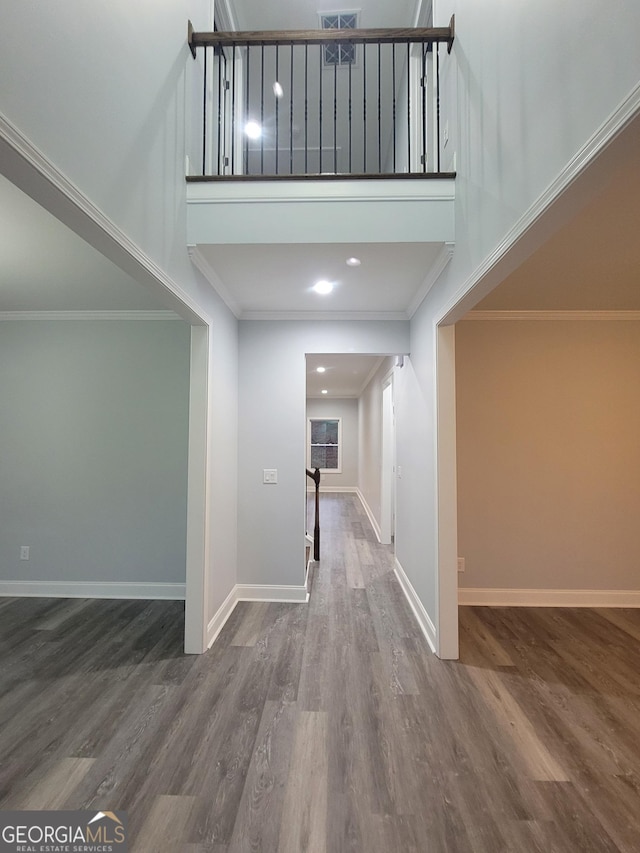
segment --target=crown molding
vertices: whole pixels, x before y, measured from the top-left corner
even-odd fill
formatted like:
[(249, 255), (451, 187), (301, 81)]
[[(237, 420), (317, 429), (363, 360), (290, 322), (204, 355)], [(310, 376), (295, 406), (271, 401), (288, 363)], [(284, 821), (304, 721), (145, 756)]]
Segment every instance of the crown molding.
[(409, 321), (406, 312), (399, 311), (376, 312), (372, 311), (270, 311), (243, 311), (239, 319), (243, 321), (274, 321), (289, 320), (298, 321), (302, 320), (309, 321), (322, 321), (329, 320), (344, 321), (363, 320), (386, 321)]
[(219, 276), (209, 262), (204, 256), (197, 245), (191, 245), (187, 247), (190, 258), (193, 264), (205, 278), (213, 288), (225, 304), (238, 320), (241, 316), (241, 307), (224, 284)]
[(448, 242), (443, 244), (442, 248), (417, 292), (409, 304), (407, 311), (407, 316), (411, 319), (428, 294), (451, 259), (454, 253), (455, 243)]
[(462, 316), (455, 316), (461, 309), (460, 303), (481, 281), (489, 276), (515, 247), (518, 242), (536, 225), (550, 206), (560, 198), (596, 158), (640, 113), (640, 83), (638, 83), (627, 96), (579, 150), (558, 175), (505, 235), (500, 242), (454, 293), (439, 313), (435, 321), (437, 325), (457, 322)]
[[(208, 318), (190, 295), (134, 242), (64, 174), (0, 111), (0, 150), (4, 144), (29, 167), (48, 182), (51, 186), (65, 201), (69, 205), (87, 219), (103, 238), (113, 241), (126, 256), (157, 284), (177, 300), (185, 310), (185, 317), (189, 322), (206, 323)], [(10, 181), (10, 174), (4, 172)]]
[(636, 310), (625, 311), (621, 310), (516, 310), (512, 311), (506, 310), (471, 310), (459, 321), (495, 321), (512, 320), (547, 321), (568, 320), (573, 321), (577, 320), (600, 321), (640, 321), (640, 311)]
[(34, 321), (75, 320), (84, 321), (93, 320), (108, 321), (112, 320), (125, 321), (155, 321), (178, 320), (182, 319), (178, 314), (169, 310), (119, 310), (80, 310), (76, 311), (62, 310), (45, 311), (39, 310), (37, 311), (8, 311), (0, 312), (0, 322), (9, 321)]

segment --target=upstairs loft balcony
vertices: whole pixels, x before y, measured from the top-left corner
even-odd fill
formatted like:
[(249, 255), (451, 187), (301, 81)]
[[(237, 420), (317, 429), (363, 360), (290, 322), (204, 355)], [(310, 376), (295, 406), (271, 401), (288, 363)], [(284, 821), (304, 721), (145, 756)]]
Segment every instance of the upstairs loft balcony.
[(191, 151), (200, 148), (199, 163), (191, 163), (189, 181), (210, 181), (372, 178), (453, 178), (453, 171), (443, 171), (443, 131), (440, 120), (440, 70), (454, 39), (454, 19), (447, 28), (377, 29), (344, 29), (268, 32), (195, 32), (189, 27), (189, 45), (199, 67), (202, 84), (199, 146), (192, 141)]
[(441, 121), (441, 75), (448, 72), (455, 27), (453, 18), (448, 27), (427, 29), (331, 30), (266, 32), (195, 32), (189, 26), (189, 41), (198, 85), (197, 138), (191, 140), (187, 179), (188, 241), (194, 250), (211, 245), (283, 243), (434, 243), (443, 247), (454, 243), (454, 156)]

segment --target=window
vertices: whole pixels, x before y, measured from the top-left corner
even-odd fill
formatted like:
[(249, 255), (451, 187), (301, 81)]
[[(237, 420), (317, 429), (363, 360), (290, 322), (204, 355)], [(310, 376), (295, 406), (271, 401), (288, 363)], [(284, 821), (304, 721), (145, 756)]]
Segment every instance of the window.
[(308, 465), (310, 469), (319, 468), (322, 472), (331, 473), (341, 473), (341, 418), (308, 418)]
[[(347, 65), (351, 65), (355, 64), (356, 54), (356, 45), (345, 43), (339, 44), (330, 44), (324, 45), (324, 64), (334, 66)], [(357, 29), (357, 14), (352, 12), (346, 13), (320, 14), (321, 29)]]

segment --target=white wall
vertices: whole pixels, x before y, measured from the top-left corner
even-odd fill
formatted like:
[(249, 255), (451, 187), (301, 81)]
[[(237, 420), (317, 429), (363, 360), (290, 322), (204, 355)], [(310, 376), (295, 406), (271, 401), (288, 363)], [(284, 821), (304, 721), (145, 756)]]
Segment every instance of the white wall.
[[(336, 490), (355, 491), (358, 485), (358, 400), (354, 398), (307, 398), (306, 411), (307, 418), (341, 418), (342, 444), (341, 459), (342, 465), (341, 473), (321, 473), (321, 490), (326, 491)], [(307, 488), (313, 488), (312, 482), (308, 479)]]
[(640, 510), (640, 322), (628, 319), (589, 319), (588, 312), (580, 319), (462, 320), (456, 327), (456, 364), (458, 436), (458, 518), (459, 554), (466, 558), (466, 572), (459, 578), (463, 587), (509, 589), (638, 589), (640, 585), (640, 533), (637, 522)]
[[(403, 471), (397, 490), (396, 546), (398, 559), (437, 628), (436, 448), (435, 411), (436, 342), (435, 325), (475, 284), (479, 286), (463, 307), (468, 308), (508, 273), (507, 264), (497, 268), (531, 209), (592, 136), (597, 149), (596, 133), (625, 99), (637, 102), (640, 64), (636, 35), (640, 28), (640, 5), (630, 0), (605, 8), (598, 2), (503, 3), (496, 0), (481, 4), (468, 0), (438, 0), (434, 5), (434, 26), (446, 25), (452, 13), (456, 14), (456, 35), (451, 60), (443, 63), (441, 108), (443, 123), (449, 121), (450, 140), (447, 151), (456, 153), (456, 245), (453, 258), (411, 321), (411, 354), (396, 382), (397, 460)], [(534, 232), (526, 248), (530, 252), (544, 237), (544, 228)], [(548, 224), (547, 233), (563, 224), (559, 221)], [(505, 256), (518, 264), (515, 251)]]
[[(239, 337), (239, 534), (238, 576), (241, 583), (299, 585), (303, 582), (304, 558), (302, 533), (305, 529), (304, 510), (306, 484), (305, 429), (306, 374), (305, 353), (336, 353), (389, 354), (406, 352), (408, 343), (408, 321), (241, 321)], [(263, 485), (263, 468), (277, 468), (278, 485)]]
[(359, 451), (359, 485), (360, 491), (379, 527), (381, 523), (381, 475), (382, 453), (382, 417), (383, 411), (382, 396), (383, 382), (393, 368), (393, 358), (387, 358), (380, 366), (359, 398), (359, 416), (360, 428)]
[[(187, 251), (185, 165), (187, 152), (185, 130), (188, 124), (199, 125), (197, 85), (201, 66), (192, 59), (186, 43), (188, 18), (200, 31), (211, 28), (212, 4), (209, 0), (163, 0), (153, 5), (122, 0), (97, 5), (73, 0), (63, 5), (4, 4), (0, 43), (4, 74), (0, 75), (0, 133), (26, 145), (39, 166), (33, 173), (0, 142), (0, 170), (157, 294), (176, 294), (209, 328), (207, 471), (210, 617), (215, 613), (235, 583), (236, 493), (237, 330), (235, 318), (192, 266)], [(82, 207), (71, 204), (57, 190), (59, 183), (42, 177), (42, 169), (67, 178)]]
[[(14, 581), (138, 583), (185, 583), (189, 365), (190, 326), (180, 320), (53, 320), (6, 321), (0, 324), (0, 504), (0, 579)], [(30, 561), (18, 560), (21, 545), (30, 545)]]

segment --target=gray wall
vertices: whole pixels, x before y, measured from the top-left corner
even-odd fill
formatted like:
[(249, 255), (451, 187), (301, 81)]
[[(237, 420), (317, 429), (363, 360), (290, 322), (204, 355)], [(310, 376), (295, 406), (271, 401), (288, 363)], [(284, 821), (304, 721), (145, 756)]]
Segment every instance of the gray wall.
[[(19, 580), (185, 583), (187, 457), (190, 329), (182, 320), (55, 320), (13, 320), (0, 323), (0, 520), (0, 579)], [(20, 545), (30, 545), (30, 561), (19, 561)]]
[(359, 486), (361, 493), (379, 525), (381, 520), (382, 434), (382, 418), (383, 410), (382, 403), (383, 381), (393, 369), (393, 359), (387, 358), (381, 365), (364, 390), (359, 400), (360, 437), (359, 441), (360, 469)]
[[(298, 585), (303, 583), (306, 475), (305, 432), (306, 379), (305, 354), (310, 353), (338, 353), (387, 354), (407, 352), (408, 321), (240, 321), (239, 344), (239, 434), (238, 583)], [(278, 485), (263, 485), (263, 468), (278, 468)]]

